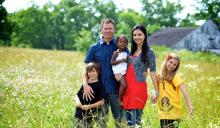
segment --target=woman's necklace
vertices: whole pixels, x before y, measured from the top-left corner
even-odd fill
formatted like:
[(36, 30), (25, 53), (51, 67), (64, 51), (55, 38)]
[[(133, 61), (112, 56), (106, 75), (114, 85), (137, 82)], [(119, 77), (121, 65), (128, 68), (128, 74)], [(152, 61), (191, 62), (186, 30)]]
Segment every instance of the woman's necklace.
[(139, 56), (139, 54), (143, 51), (141, 50), (136, 50), (134, 54), (135, 56)]

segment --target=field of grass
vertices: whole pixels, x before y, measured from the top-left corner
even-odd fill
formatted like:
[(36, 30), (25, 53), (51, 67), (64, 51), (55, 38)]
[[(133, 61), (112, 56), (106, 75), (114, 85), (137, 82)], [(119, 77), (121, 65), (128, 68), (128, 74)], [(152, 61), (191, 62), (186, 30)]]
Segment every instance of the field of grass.
[[(81, 79), (82, 70), (84, 65), (83, 62), (85, 55), (79, 52), (67, 51), (53, 51), (28, 49), (10, 48), (6, 48), (0, 47), (0, 128), (52, 128), (54, 127), (67, 128), (71, 127), (75, 108), (73, 99), (76, 92), (81, 85), (82, 80)], [(183, 50), (181, 51), (175, 51), (181, 56), (181, 63), (179, 73), (183, 78), (189, 92), (194, 108), (194, 115), (191, 119), (187, 114), (187, 107), (183, 98), (184, 112), (184, 118), (180, 126), (182, 128), (219, 128), (220, 126), (220, 56), (208, 53), (197, 52), (195, 53)], [(152, 128), (159, 127), (159, 122), (157, 112), (157, 106), (151, 104), (149, 100), (143, 114), (143, 128)], [(167, 52), (172, 52), (172, 50), (162, 47), (154, 47), (157, 58), (157, 69), (160, 69), (160, 65)], [(113, 128), (112, 119), (110, 119), (108, 126)], [(149, 82), (150, 91), (152, 87), (151, 82)]]

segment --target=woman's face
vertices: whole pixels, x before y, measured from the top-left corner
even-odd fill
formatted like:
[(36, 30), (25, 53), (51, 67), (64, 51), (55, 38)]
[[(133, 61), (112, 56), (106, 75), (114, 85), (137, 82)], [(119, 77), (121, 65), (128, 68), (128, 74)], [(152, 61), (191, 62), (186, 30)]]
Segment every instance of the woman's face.
[(140, 30), (138, 29), (133, 31), (133, 36), (132, 34), (134, 42), (138, 45), (142, 45), (144, 41), (145, 37), (144, 33)]
[(168, 60), (166, 64), (167, 69), (168, 71), (172, 71), (176, 69), (178, 65), (178, 63), (179, 63), (177, 59), (174, 59), (172, 58)]

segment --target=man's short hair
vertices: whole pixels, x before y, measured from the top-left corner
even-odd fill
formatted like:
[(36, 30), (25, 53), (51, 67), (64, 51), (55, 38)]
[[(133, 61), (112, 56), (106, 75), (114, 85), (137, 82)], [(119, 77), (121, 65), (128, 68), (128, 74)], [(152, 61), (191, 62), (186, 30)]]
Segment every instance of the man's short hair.
[(115, 28), (115, 21), (114, 20), (110, 18), (106, 18), (105, 20), (104, 18), (101, 22), (101, 30), (103, 26), (103, 24), (107, 24), (112, 23)]

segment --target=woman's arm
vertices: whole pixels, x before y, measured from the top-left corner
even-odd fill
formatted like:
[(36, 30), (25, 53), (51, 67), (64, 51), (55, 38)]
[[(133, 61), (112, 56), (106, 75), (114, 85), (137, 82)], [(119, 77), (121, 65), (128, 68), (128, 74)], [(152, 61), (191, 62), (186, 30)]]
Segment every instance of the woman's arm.
[(156, 103), (157, 98), (159, 95), (158, 83), (158, 79), (156, 73), (157, 72), (150, 72), (151, 79), (153, 83), (155, 92), (155, 97), (154, 95), (151, 99), (152, 103)]
[(182, 84), (184, 83), (180, 84), (180, 89), (183, 94), (187, 104), (189, 110), (189, 114), (192, 115), (193, 113), (193, 109), (189, 95), (184, 84)]
[(150, 72), (150, 75), (154, 86), (154, 90), (158, 93), (158, 81), (157, 77), (156, 72)]
[(95, 103), (86, 105), (82, 105), (80, 108), (83, 110), (88, 110), (93, 108), (97, 108), (97, 107), (105, 105), (104, 104), (104, 99), (101, 100)]

